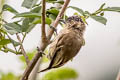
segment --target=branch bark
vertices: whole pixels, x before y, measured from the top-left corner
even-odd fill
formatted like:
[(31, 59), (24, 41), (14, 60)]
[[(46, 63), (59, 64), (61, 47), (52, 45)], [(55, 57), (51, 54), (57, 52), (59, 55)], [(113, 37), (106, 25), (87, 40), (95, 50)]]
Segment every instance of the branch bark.
[(45, 18), (46, 14), (45, 16), (46, 12), (45, 13), (46, 4), (46, 0), (42, 0), (42, 18), (41, 22), (42, 20), (42, 25), (41, 29), (42, 33), (42, 43), (45, 43), (47, 39), (46, 38), (45, 25), (45, 21), (46, 23)]
[[(52, 26), (55, 28), (56, 28), (59, 22), (59, 21), (64, 14), (65, 11), (70, 1), (71, 0), (66, 0), (66, 1), (63, 6), (57, 17)], [(48, 34), (48, 35), (47, 39), (50, 40), (54, 31), (55, 30), (51, 29)]]
[[(24, 73), (21, 79), (22, 80), (28, 80), (28, 76), (29, 76), (32, 70), (39, 59), (40, 57), (41, 59), (42, 54), (43, 53), (38, 51), (36, 55), (34, 56), (32, 60), (29, 64)], [(56, 28), (59, 22), (59, 21), (63, 15), (70, 1), (71, 0), (66, 0), (63, 6), (56, 19), (54, 23), (53, 22), (53, 27), (55, 27)], [(43, 51), (44, 51), (48, 44), (47, 42), (45, 46), (45, 43), (42, 43), (41, 41), (40, 50)], [(52, 28), (48, 34), (47, 39), (50, 40), (54, 31)], [(44, 27), (43, 29), (45, 30)], [(42, 25), (42, 27), (43, 27), (43, 26)], [(42, 30), (42, 32), (43, 32), (43, 31)]]

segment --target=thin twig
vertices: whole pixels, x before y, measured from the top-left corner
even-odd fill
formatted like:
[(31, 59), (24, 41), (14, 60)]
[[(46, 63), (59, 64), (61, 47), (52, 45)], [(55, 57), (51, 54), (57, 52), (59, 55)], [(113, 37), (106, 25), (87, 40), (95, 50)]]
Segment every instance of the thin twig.
[(26, 53), (22, 44), (22, 42), (18, 34), (16, 34), (17, 38), (19, 41), (21, 45), (20, 46), (22, 53), (25, 58), (25, 60), (28, 66), (29, 62), (29, 59)]
[[(35, 65), (41, 56), (42, 53), (41, 52), (37, 52), (37, 53), (33, 58), (29, 65), (27, 67), (21, 79), (22, 80), (28, 80), (28, 77), (33, 69)], [(55, 27), (57, 27), (58, 23), (60, 19), (63, 15), (70, 1), (71, 0), (66, 0), (66, 1), (63, 6), (56, 19), (53, 25)], [(48, 44), (46, 45), (42, 45), (45, 43), (41, 43), (40, 48), (41, 51), (44, 51)], [(49, 41), (54, 31), (52, 30), (50, 30), (48, 37)]]
[[(21, 43), (23, 43), (25, 39), (27, 33), (23, 34), (22, 32), (23, 37)], [(21, 47), (19, 47), (18, 52), (20, 51)]]

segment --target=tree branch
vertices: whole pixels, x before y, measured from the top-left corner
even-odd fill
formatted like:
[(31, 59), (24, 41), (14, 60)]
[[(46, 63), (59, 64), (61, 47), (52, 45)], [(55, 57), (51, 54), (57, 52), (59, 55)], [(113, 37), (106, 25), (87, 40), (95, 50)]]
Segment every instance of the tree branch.
[[(57, 17), (52, 26), (55, 28), (56, 28), (59, 22), (59, 21), (63, 15), (70, 1), (71, 0), (66, 0), (66, 1), (63, 6)], [(48, 38), (47, 36), (48, 40), (50, 40), (54, 31), (55, 30), (51, 29), (48, 34)]]
[(28, 66), (29, 62), (29, 59), (26, 53), (22, 44), (22, 42), (18, 34), (16, 34), (17, 38), (19, 41), (21, 45), (20, 46), (22, 53), (25, 58), (25, 60)]
[(46, 0), (42, 0), (42, 21), (41, 19), (42, 23), (42, 28), (41, 26), (42, 34), (42, 43), (46, 43), (46, 38), (45, 25), (45, 18), (46, 14), (45, 10), (46, 6)]
[[(21, 79), (22, 80), (28, 80), (28, 77), (30, 74), (35, 65), (41, 56), (42, 52), (39, 52), (39, 50), (35, 56), (34, 56), (32, 60), (29, 64), (24, 73)], [(58, 24), (60, 19), (63, 15), (70, 1), (71, 0), (66, 0), (63, 6), (56, 19), (54, 23), (53, 24), (54, 27), (56, 28)], [(48, 44), (45, 45), (45, 44), (41, 42), (40, 49), (42, 51), (44, 51)], [(48, 35), (47, 39), (50, 40), (50, 38), (51, 38), (54, 31), (55, 30), (50, 30), (49, 34)]]

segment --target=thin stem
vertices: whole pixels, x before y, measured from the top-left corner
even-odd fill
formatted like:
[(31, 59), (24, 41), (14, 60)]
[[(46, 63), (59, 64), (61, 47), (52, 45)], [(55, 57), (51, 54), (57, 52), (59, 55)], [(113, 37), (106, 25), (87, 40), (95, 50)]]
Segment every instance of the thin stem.
[(27, 65), (29, 64), (29, 59), (26, 53), (22, 44), (22, 42), (18, 34), (16, 34), (17, 38), (19, 41), (21, 45), (20, 46), (22, 53), (25, 58)]
[[(28, 33), (23, 34), (22, 32), (23, 37), (21, 43), (23, 43), (25, 38), (27, 34)], [(21, 47), (18, 49), (18, 53), (20, 51)]]
[[(17, 55), (21, 53), (19, 53), (11, 49), (6, 46), (4, 46), (4, 49), (8, 49), (6, 50)], [(3, 51), (5, 50), (0, 50)]]

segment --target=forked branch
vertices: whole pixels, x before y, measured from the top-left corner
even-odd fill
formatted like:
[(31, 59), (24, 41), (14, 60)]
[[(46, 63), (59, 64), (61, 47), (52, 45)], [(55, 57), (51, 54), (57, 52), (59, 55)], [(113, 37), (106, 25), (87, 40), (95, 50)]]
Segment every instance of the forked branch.
[[(26, 69), (22, 77), (21, 80), (28, 80), (28, 78), (36, 63), (36, 64), (40, 57), (41, 57), (42, 52), (38, 51), (37, 54), (33, 57), (32, 61), (29, 63), (28, 67)], [(63, 16), (66, 9), (67, 9), (68, 4), (69, 4), (70, 0), (66, 0), (54, 23), (53, 23), (53, 27), (55, 27), (56, 29), (57, 25), (58, 25), (59, 21), (63, 15)], [(45, 45), (44, 43), (41, 42), (40, 49), (41, 51), (44, 51), (48, 44)], [(52, 28), (49, 33), (47, 39), (50, 40), (54, 31)], [(44, 30), (43, 32), (45, 32), (45, 27), (42, 25), (43, 28), (42, 28)], [(42, 33), (42, 35), (46, 35), (44, 33)], [(45, 2), (44, 3), (43, 5), (45, 5)], [(42, 18), (43, 21), (45, 21), (43, 20), (44, 18)], [(42, 23), (45, 23), (45, 22), (42, 22)], [(45, 1), (45, 0), (42, 1)], [(44, 12), (41, 12), (44, 13)], [(43, 6), (42, 7), (43, 7)], [(43, 9), (44, 9), (44, 8)], [(42, 11), (43, 11), (43, 10)], [(45, 14), (44, 15), (45, 15)]]

